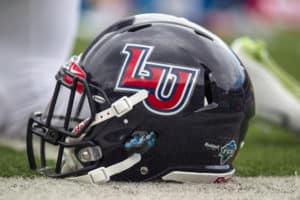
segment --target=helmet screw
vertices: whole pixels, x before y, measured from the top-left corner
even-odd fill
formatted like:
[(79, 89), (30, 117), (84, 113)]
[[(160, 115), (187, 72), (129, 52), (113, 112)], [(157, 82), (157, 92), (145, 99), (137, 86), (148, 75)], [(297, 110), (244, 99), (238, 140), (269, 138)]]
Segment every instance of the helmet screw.
[(124, 124), (128, 124), (129, 123), (128, 119), (124, 119), (123, 122)]
[(143, 167), (140, 168), (140, 173), (143, 175), (147, 175), (149, 171), (148, 167), (143, 166)]
[(86, 161), (90, 160), (90, 155), (88, 151), (84, 150), (85, 151), (80, 152), (80, 156), (79, 156), (81, 161)]

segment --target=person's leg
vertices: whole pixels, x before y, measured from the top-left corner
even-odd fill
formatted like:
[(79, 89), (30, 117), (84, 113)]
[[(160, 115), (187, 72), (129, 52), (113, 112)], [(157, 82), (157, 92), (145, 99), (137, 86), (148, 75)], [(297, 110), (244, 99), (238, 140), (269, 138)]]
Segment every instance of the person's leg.
[(6, 129), (4, 134), (11, 135), (25, 135), (27, 117), (34, 111), (43, 109), (50, 97), (52, 92), (55, 73), (64, 62), (71, 52), (76, 34), (79, 15), (79, 0), (66, 0), (62, 1), (58, 0), (24, 0), (20, 1), (14, 0), (3, 0), (0, 3), (0, 57), (1, 64), (0, 69), (0, 83), (4, 89), (3, 93), (8, 101), (6, 104), (6, 114), (0, 113), (8, 121), (4, 121), (0, 116), (0, 124), (6, 123)]
[(6, 94), (7, 91), (5, 89), (2, 85), (1, 83), (0, 85), (0, 104), (1, 102), (0, 111), (0, 134), (6, 129), (7, 125), (8, 117), (7, 119), (8, 109), (7, 103), (8, 101)]

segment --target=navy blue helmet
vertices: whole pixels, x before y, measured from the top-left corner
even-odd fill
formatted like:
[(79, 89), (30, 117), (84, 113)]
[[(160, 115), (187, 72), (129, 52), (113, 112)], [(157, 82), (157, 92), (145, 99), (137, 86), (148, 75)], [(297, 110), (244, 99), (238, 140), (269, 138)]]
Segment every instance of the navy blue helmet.
[[(183, 18), (159, 14), (144, 14), (127, 18), (112, 25), (102, 32), (81, 55), (75, 56), (59, 70), (56, 76), (57, 81), (52, 99), (44, 112), (34, 114), (29, 118), (27, 138), (27, 150), (30, 167), (41, 171), (49, 176), (67, 178), (80, 181), (90, 181), (94, 183), (102, 183), (110, 180), (119, 181), (145, 181), (159, 179), (169, 181), (224, 182), (234, 174), (232, 162), (241, 147), (247, 131), (249, 119), (254, 115), (254, 104), (253, 91), (249, 77), (242, 63), (222, 40), (204, 28)], [(40, 139), (39, 147), (40, 157), (40, 166), (37, 166), (34, 148), (36, 139)]]

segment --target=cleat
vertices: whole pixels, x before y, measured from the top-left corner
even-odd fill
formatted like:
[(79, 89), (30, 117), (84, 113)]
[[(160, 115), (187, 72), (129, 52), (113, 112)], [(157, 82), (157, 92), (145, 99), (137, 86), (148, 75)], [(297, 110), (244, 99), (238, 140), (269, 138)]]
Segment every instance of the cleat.
[(257, 116), (261, 117), (271, 122), (284, 126), (293, 131), (300, 132), (300, 125), (299, 121), (300, 117), (300, 85), (298, 81), (275, 63), (268, 53), (264, 42), (260, 40), (255, 41), (245, 37), (234, 40), (231, 46), (233, 50), (238, 56), (244, 64), (249, 74), (253, 84), (255, 94), (256, 108), (256, 112)]

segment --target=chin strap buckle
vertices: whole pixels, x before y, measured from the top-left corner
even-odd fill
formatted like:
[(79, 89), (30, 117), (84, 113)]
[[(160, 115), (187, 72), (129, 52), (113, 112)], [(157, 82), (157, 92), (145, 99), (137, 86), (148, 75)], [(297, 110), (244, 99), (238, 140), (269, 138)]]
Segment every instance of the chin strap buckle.
[(148, 92), (145, 90), (141, 90), (129, 97), (125, 96), (112, 103), (111, 107), (107, 108), (107, 109), (100, 112), (96, 114), (94, 122), (90, 125), (90, 127), (103, 122), (113, 117), (120, 117), (132, 110), (134, 106), (140, 103), (148, 97)]
[(93, 170), (88, 173), (89, 179), (90, 177), (90, 182), (94, 184), (104, 183), (109, 181), (110, 179), (110, 175), (111, 174), (107, 173), (107, 168), (103, 167), (100, 167), (100, 168)]
[(108, 167), (100, 167), (96, 169), (92, 170), (86, 175), (84, 175), (76, 177), (68, 178), (70, 180), (74, 180), (74, 181), (91, 183), (95, 184), (99, 184), (104, 183), (109, 181), (111, 176), (118, 174), (132, 167), (141, 161), (141, 154), (136, 154), (132, 155), (126, 159), (120, 162), (115, 164)]
[(114, 112), (115, 116), (119, 117), (128, 112), (131, 110), (132, 110), (133, 106), (131, 103), (130, 99), (127, 97), (125, 96), (120, 99), (114, 102), (111, 106), (111, 107)]

